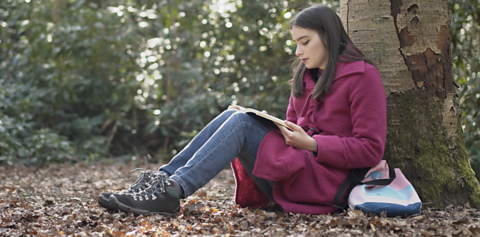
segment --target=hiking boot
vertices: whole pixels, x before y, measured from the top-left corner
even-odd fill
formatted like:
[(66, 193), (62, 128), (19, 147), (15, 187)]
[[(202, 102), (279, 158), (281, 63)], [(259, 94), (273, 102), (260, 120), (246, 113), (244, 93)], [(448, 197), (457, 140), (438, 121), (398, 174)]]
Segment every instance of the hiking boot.
[[(154, 173), (158, 173), (158, 171), (145, 170), (140, 168), (129, 171), (132, 172), (138, 170), (143, 170), (139, 177), (135, 182), (130, 185), (129, 189), (118, 192), (119, 194), (122, 193), (134, 193), (139, 192), (143, 189), (148, 187), (148, 185), (147, 185), (151, 180), (151, 178)], [(99, 205), (105, 208), (110, 211), (114, 211), (118, 210), (118, 207), (113, 203), (109, 202), (109, 200), (110, 196), (115, 193), (109, 192), (105, 192), (107, 193), (102, 193), (98, 196), (97, 200)]]
[(115, 211), (117, 210), (116, 206), (111, 205), (109, 202), (109, 197), (114, 193), (108, 192), (106, 193), (102, 193), (98, 196), (97, 201), (99, 205), (105, 208), (110, 211)]
[(115, 204), (119, 210), (126, 212), (131, 212), (137, 215), (142, 215), (147, 216), (152, 214), (171, 215), (180, 210), (180, 200), (183, 195), (183, 191), (180, 185), (174, 180), (169, 178), (164, 174), (159, 173), (154, 175), (153, 181), (149, 185), (149, 187), (137, 193), (130, 193), (114, 194), (109, 197), (109, 202)]

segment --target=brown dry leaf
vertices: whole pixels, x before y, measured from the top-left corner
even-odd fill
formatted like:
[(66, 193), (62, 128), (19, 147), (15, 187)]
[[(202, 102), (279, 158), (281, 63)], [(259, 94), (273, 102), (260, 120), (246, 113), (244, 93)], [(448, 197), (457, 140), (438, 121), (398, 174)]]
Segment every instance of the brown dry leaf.
[(201, 198), (206, 198), (207, 196), (207, 192), (204, 190), (201, 190), (197, 191), (197, 196)]
[(380, 217), (381, 218), (376, 218), (370, 221), (370, 223), (371, 223), (377, 226), (384, 227), (391, 224), (391, 221), (390, 220), (386, 218)]
[(473, 226), (469, 228), (470, 232), (471, 232), (476, 236), (480, 236), (480, 226)]
[(200, 201), (198, 200), (200, 199), (192, 199), (194, 200), (190, 200), (182, 205), (182, 210), (183, 208), (185, 212), (186, 211), (190, 212), (199, 210), (206, 207), (206, 204)]
[(458, 207), (451, 206), (443, 210), (424, 209), (422, 214), (405, 218), (397, 217), (391, 218), (363, 213), (357, 210), (327, 215), (307, 215), (268, 211), (261, 209), (253, 210), (235, 205), (233, 201), (234, 188), (234, 180), (231, 170), (227, 169), (223, 171), (213, 180), (193, 195), (182, 201), (182, 208), (180, 212), (170, 217), (155, 215), (146, 217), (118, 212), (110, 212), (100, 207), (96, 201), (98, 194), (114, 189), (123, 189), (136, 180), (136, 176), (129, 173), (131, 169), (140, 167), (153, 170), (159, 168), (157, 164), (96, 165), (80, 164), (70, 165), (64, 164), (34, 169), (23, 167), (0, 167), (1, 182), (0, 187), (0, 236), (22, 236), (26, 235), (43, 236), (55, 236), (61, 233), (70, 236), (186, 236), (194, 235), (205, 236), (381, 236), (467, 236), (480, 235), (479, 217), (480, 211), (465, 205)]
[(469, 224), (470, 222), (470, 220), (465, 219), (461, 219), (463, 220), (460, 220), (452, 222), (452, 224), (456, 225)]
[(348, 213), (349, 216), (354, 217), (359, 216), (363, 216), (366, 214), (361, 210), (349, 210)]

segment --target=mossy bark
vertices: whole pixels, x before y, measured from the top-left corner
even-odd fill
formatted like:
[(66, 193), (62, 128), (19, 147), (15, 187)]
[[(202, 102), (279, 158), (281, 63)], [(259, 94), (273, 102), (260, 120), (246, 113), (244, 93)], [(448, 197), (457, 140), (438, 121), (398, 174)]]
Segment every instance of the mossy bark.
[(340, 16), (352, 40), (376, 63), (382, 77), (388, 100), (388, 131), (385, 158), (401, 170), (417, 190), (425, 206), (441, 208), (451, 204), (462, 205), (468, 202), (475, 207), (480, 208), (480, 188), (469, 162), (460, 122), (461, 113), (456, 98), (456, 93), (451, 68), (448, 7), (447, 0), (355, 0), (340, 0)]
[(401, 170), (412, 183), (426, 206), (441, 208), (450, 204), (457, 205), (462, 205), (468, 202), (476, 207), (480, 207), (480, 189), (468, 159), (464, 141), (461, 136), (453, 137), (449, 136), (443, 125), (444, 107), (441, 101), (434, 99), (437, 95), (421, 90), (411, 90), (401, 94), (391, 94), (388, 98), (388, 131), (385, 158)]

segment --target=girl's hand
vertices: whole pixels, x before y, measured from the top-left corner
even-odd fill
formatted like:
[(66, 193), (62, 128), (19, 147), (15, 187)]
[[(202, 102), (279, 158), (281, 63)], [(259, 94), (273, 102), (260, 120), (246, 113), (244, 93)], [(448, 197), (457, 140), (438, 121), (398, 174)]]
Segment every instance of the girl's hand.
[(280, 125), (276, 125), (280, 130), (285, 140), (286, 144), (300, 149), (305, 149), (313, 152), (317, 152), (317, 144), (315, 140), (311, 137), (299, 126), (295, 124), (288, 121), (284, 122), (293, 130), (290, 130)]

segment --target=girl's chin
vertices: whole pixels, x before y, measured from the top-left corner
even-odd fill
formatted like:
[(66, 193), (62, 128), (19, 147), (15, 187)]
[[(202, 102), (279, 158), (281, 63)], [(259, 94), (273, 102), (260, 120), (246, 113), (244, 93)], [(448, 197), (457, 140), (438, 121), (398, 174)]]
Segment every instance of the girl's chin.
[(323, 66), (323, 68), (319, 66), (313, 66), (312, 64), (308, 64), (304, 63), (306, 68), (309, 69), (319, 69), (323, 70), (324, 68)]
[(318, 67), (314, 67), (310, 65), (310, 66), (307, 64), (305, 64), (306, 68), (309, 69), (313, 69)]

